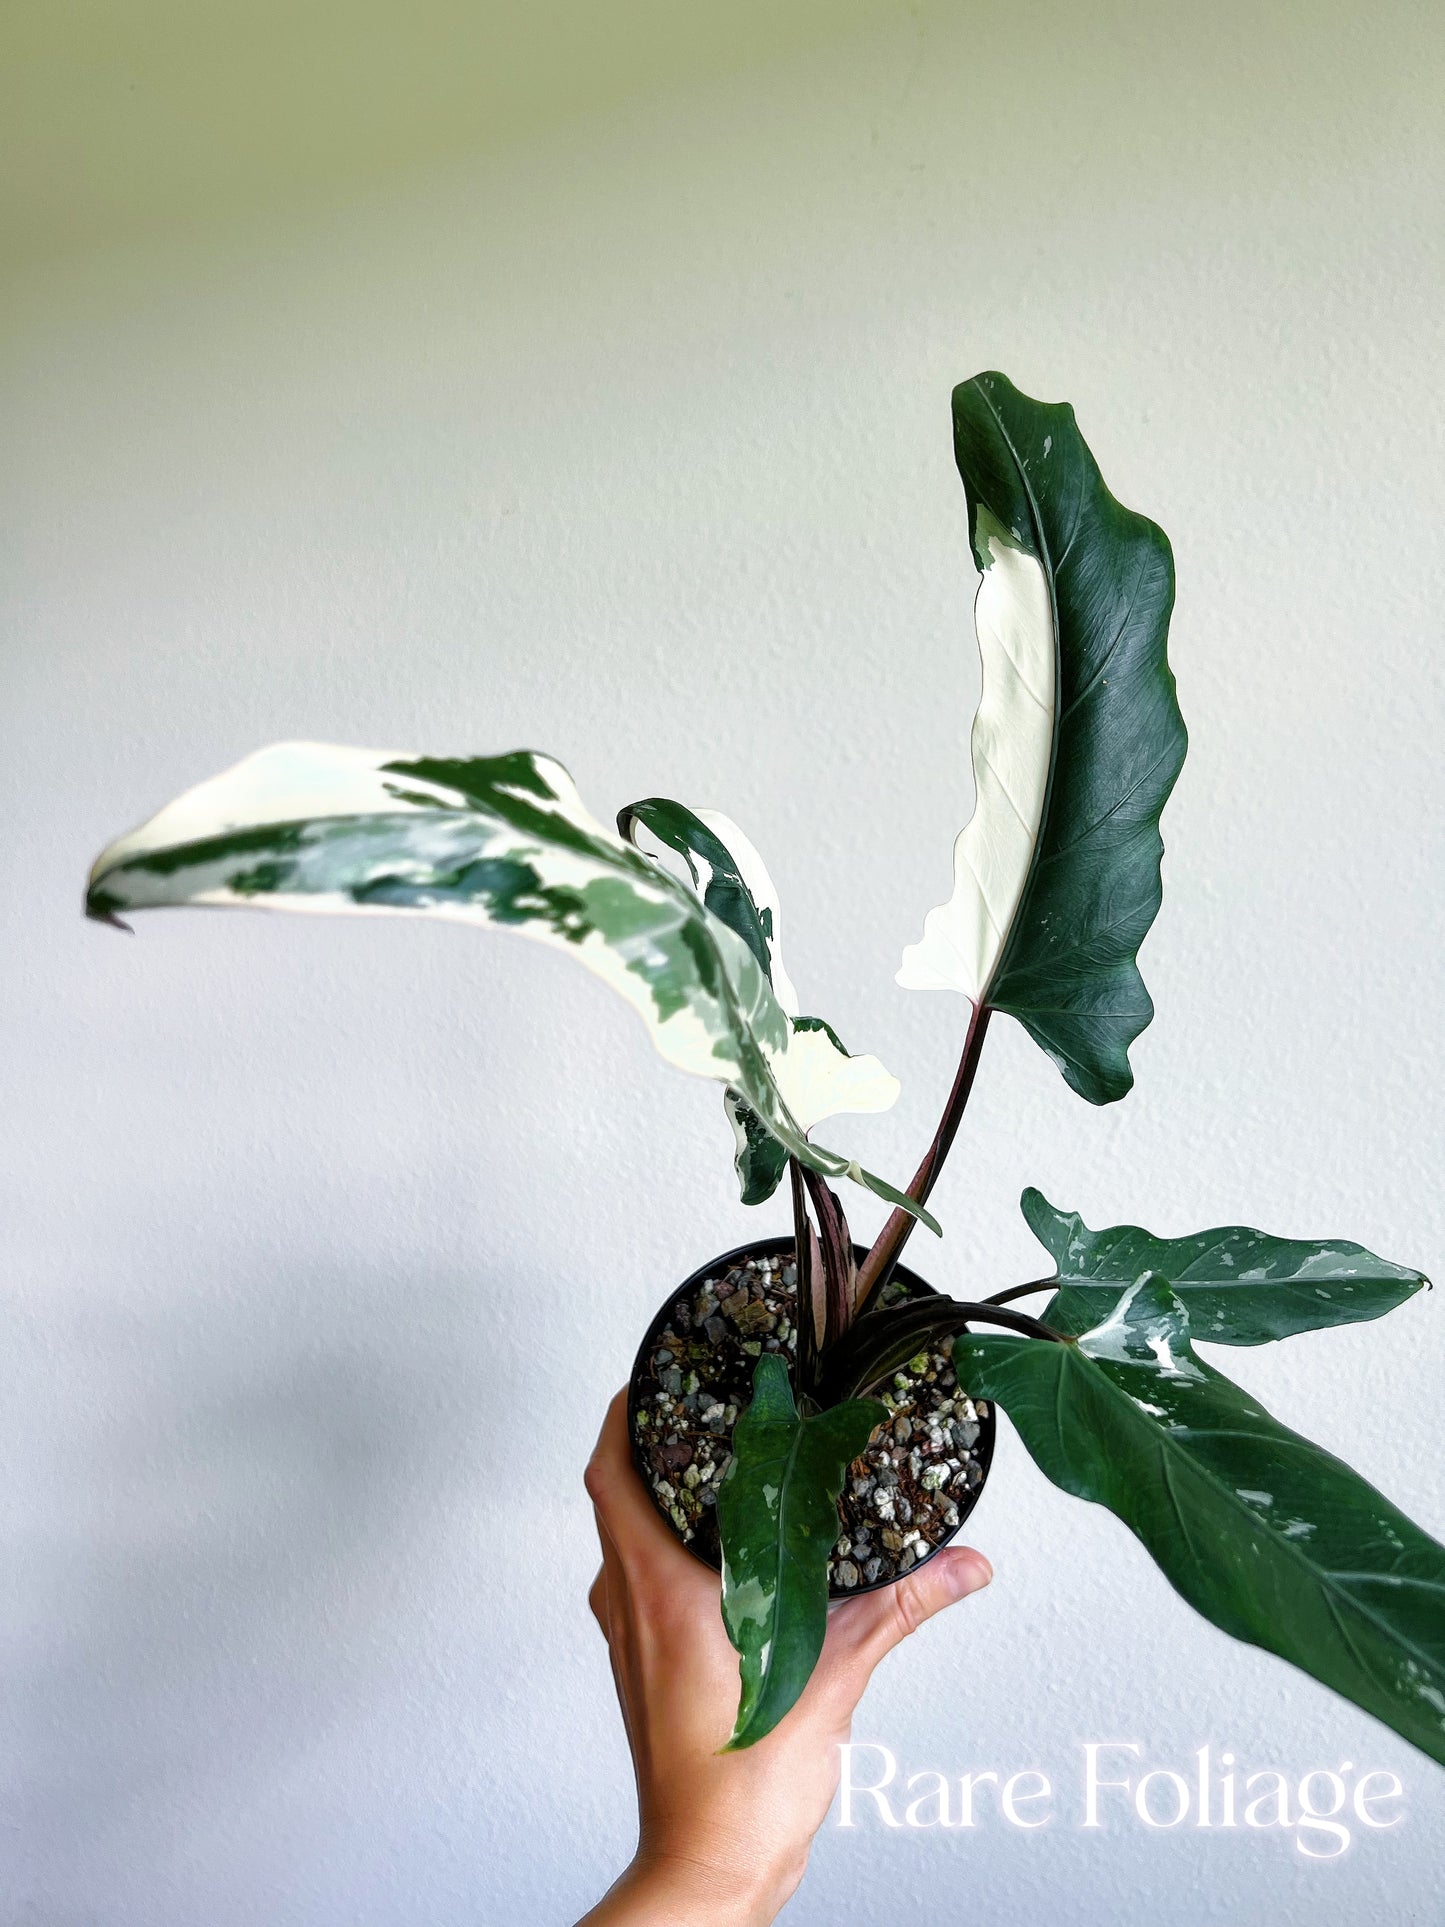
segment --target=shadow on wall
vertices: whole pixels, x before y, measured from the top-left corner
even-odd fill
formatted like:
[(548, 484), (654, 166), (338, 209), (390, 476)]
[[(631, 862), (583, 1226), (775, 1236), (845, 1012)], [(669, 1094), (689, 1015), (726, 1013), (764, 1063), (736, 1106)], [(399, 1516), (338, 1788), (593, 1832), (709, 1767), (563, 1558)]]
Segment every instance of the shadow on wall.
[(258, 1249), (179, 1315), (173, 1303), (125, 1316), (99, 1291), (74, 1308), (73, 1357), (81, 1359), (75, 1404), (95, 1414), (76, 1465), (54, 1468), (76, 1497), (68, 1512), (45, 1509), (44, 1478), (18, 1556), (53, 1577), (52, 1593), (0, 1677), (0, 1703), (27, 1710), (27, 1726), (15, 1735), (25, 1856), (37, 1870), (67, 1865), (91, 1892), (103, 1890), (109, 1836), (186, 1801), (218, 1819), (278, 1783), (333, 1724), (388, 1677), (384, 1656), (408, 1610), (426, 1609), (427, 1536), (460, 1510), (475, 1555), (451, 1550), (452, 1572), (474, 1561), (479, 1591), (489, 1578), (485, 1535), (470, 1525), (476, 1494), (504, 1468), (508, 1359), (481, 1313), (512, 1281), (445, 1275), (369, 1277)]

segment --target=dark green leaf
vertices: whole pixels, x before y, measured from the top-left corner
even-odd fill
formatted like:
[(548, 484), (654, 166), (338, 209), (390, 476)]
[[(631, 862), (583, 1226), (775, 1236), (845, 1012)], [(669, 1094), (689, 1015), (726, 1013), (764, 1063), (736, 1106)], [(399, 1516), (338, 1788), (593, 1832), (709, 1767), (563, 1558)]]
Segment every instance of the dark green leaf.
[(722, 1610), (729, 1637), (739, 1653), (742, 1689), (730, 1750), (750, 1746), (774, 1728), (801, 1695), (823, 1646), (828, 1602), (827, 1562), (840, 1528), (837, 1507), (848, 1465), (862, 1453), (874, 1428), (888, 1416), (882, 1406), (871, 1400), (853, 1400), (808, 1417), (798, 1415), (784, 1362), (775, 1354), (764, 1354), (757, 1363), (752, 1401), (734, 1429), (732, 1463), (719, 1489), (717, 1505), (723, 1560)]
[(1006, 1410), (1042, 1472), (1066, 1491), (1110, 1508), (1130, 1527), (1184, 1598), (1224, 1631), (1283, 1657), (1381, 1719), (1438, 1761), (1445, 1763), (1445, 1550), (1344, 1463), (1287, 1428), (1192, 1351), (1186, 1312), (1165, 1281), (1148, 1274), (1135, 1284), (1105, 1323), (1064, 1344), (972, 1333), (955, 1341), (956, 1370), (971, 1397), (994, 1400)]
[(1306, 1331), (1375, 1318), (1399, 1305), (1427, 1282), (1422, 1274), (1379, 1259), (1357, 1244), (1342, 1240), (1314, 1242), (1282, 1239), (1245, 1227), (1223, 1227), (1181, 1238), (1161, 1239), (1138, 1227), (1123, 1225), (1092, 1232), (1077, 1214), (1060, 1212), (1031, 1187), (1020, 1200), (1025, 1218), (1058, 1266), (1060, 1288), (1041, 1316), (1055, 1330), (1078, 1334), (1105, 1320), (1122, 1295), (1144, 1271), (1155, 1271), (1167, 1279), (1187, 1311), (1195, 1339), (1227, 1345), (1256, 1345)]

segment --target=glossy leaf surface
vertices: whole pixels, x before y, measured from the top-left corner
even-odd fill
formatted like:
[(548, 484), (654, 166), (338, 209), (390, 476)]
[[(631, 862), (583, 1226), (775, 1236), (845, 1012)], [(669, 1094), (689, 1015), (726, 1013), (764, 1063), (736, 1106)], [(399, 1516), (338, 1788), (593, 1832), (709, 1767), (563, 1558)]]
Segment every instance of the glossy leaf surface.
[(956, 841), (954, 894), (926, 918), (923, 938), (905, 952), (899, 982), (910, 988), (950, 988), (1017, 1018), (1056, 1062), (1071, 1086), (1094, 1104), (1117, 1100), (1133, 1083), (1127, 1048), (1154, 1014), (1135, 957), (1161, 903), (1159, 816), (1184, 758), (1186, 738), (1165, 653), (1173, 590), (1173, 558), (1162, 530), (1112, 497), (1067, 405), (1035, 402), (995, 372), (961, 383), (953, 395), (955, 450), (967, 497), (971, 548), (982, 577), (975, 612), (984, 677), (971, 740), (976, 810)]
[(1162, 1239), (1129, 1224), (1091, 1232), (1078, 1214), (1060, 1212), (1031, 1187), (1021, 1199), (1023, 1215), (1058, 1266), (1060, 1288), (1040, 1316), (1055, 1330), (1078, 1335), (1103, 1321), (1141, 1273), (1153, 1270), (1166, 1278), (1188, 1314), (1191, 1332), (1197, 1340), (1237, 1346), (1256, 1345), (1310, 1330), (1373, 1319), (1397, 1306), (1428, 1282), (1422, 1274), (1383, 1260), (1345, 1240), (1311, 1241), (1281, 1239), (1244, 1226), (1223, 1227), (1180, 1238)]
[(1200, 1360), (1191, 1348), (1187, 1314), (1166, 1282), (1149, 1274), (1133, 1285), (1108, 1320), (1064, 1344), (972, 1333), (954, 1343), (957, 1374), (972, 1397), (993, 1399), (1007, 1412), (1041, 1470), (1062, 1489), (1111, 1509), (1130, 1527), (1184, 1598), (1225, 1632), (1277, 1654), (1380, 1718), (1435, 1759), (1445, 1764), (1445, 1550), (1342, 1461), (1282, 1425), (1244, 1391)]
[[(794, 1068), (788, 1091), (791, 1112), (805, 1132), (839, 1112), (870, 1113), (889, 1109), (899, 1094), (899, 1083), (874, 1056), (851, 1056), (831, 1027), (818, 1017), (800, 1016), (798, 999), (781, 957), (781, 911), (775, 886), (756, 848), (733, 821), (719, 812), (692, 809), (666, 798), (647, 798), (618, 812), (618, 832), (637, 848), (642, 830), (682, 859), (692, 885), (710, 911), (735, 931), (748, 945), (794, 1028), (789, 1060)], [(726, 1114), (735, 1136), (736, 1166), (743, 1203), (763, 1203), (776, 1189), (785, 1169), (786, 1151), (738, 1091), (725, 1093)]]
[(785, 1366), (777, 1354), (764, 1354), (757, 1363), (752, 1401), (734, 1429), (732, 1463), (719, 1489), (717, 1505), (723, 1564), (722, 1611), (729, 1637), (740, 1656), (741, 1698), (729, 1750), (749, 1746), (769, 1733), (797, 1701), (816, 1663), (825, 1636), (828, 1599), (827, 1561), (839, 1530), (837, 1503), (849, 1464), (862, 1453), (874, 1428), (888, 1416), (884, 1407), (873, 1400), (852, 1400), (805, 1418), (798, 1413)]
[(339, 914), (412, 914), (508, 929), (565, 951), (618, 991), (641, 1016), (658, 1051), (675, 1066), (736, 1089), (783, 1148), (825, 1176), (849, 1176), (897, 1205), (903, 1196), (852, 1160), (809, 1142), (792, 1102), (812, 1088), (817, 1041), (797, 1038), (752, 950), (692, 892), (590, 816), (563, 767), (533, 751), (464, 759), (438, 759), (320, 744), (290, 743), (264, 750), (178, 798), (142, 827), (107, 847), (93, 867), (87, 899), (89, 915), (114, 922), (125, 912), (172, 905), (235, 906)]

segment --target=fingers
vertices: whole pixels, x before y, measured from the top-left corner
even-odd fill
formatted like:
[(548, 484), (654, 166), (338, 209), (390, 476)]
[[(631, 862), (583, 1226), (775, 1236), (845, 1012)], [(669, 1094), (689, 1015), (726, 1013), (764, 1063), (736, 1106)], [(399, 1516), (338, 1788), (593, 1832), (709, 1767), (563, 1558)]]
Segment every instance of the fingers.
[(600, 1510), (594, 1505), (594, 1524), (598, 1535), (602, 1562), (588, 1595), (588, 1601), (609, 1644), (625, 1620), (629, 1602), (628, 1575)]
[(589, 1495), (600, 1508), (614, 1484), (619, 1465), (619, 1451), (622, 1465), (626, 1463), (626, 1415), (627, 1393), (624, 1387), (610, 1401), (598, 1436), (584, 1474), (584, 1484)]
[(583, 1480), (597, 1512), (600, 1535), (605, 1527), (604, 1550), (608, 1538), (623, 1567), (652, 1567), (662, 1562), (691, 1564), (690, 1559), (656, 1511), (631, 1461), (628, 1436), (626, 1388), (612, 1399)]
[[(648, 1597), (657, 1590), (649, 1581), (668, 1573), (675, 1579), (691, 1569), (691, 1562), (656, 1511), (632, 1463), (628, 1439), (627, 1394), (625, 1387), (610, 1402), (583, 1480), (595, 1510), (604, 1563), (589, 1594), (589, 1604), (605, 1635), (611, 1635), (612, 1592), (632, 1590), (628, 1579), (641, 1579)], [(858, 1692), (880, 1659), (937, 1612), (986, 1586), (994, 1575), (987, 1559), (973, 1548), (946, 1548), (896, 1584), (846, 1604), (834, 1618), (830, 1640), (847, 1674), (858, 1674)]]
[(987, 1586), (994, 1575), (987, 1559), (973, 1548), (947, 1548), (895, 1584), (854, 1602), (844, 1610), (852, 1617), (847, 1631), (868, 1672), (889, 1652), (936, 1613)]

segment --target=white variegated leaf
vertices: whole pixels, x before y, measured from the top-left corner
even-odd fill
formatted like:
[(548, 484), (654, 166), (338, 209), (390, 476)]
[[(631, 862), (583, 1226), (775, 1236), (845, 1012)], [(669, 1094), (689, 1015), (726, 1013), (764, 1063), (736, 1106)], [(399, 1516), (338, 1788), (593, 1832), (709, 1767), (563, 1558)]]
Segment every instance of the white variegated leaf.
[[(770, 980), (778, 1002), (793, 1022), (794, 1036), (778, 1075), (792, 1117), (805, 1132), (837, 1113), (880, 1113), (892, 1106), (899, 1093), (899, 1083), (873, 1055), (851, 1056), (830, 1026), (815, 1017), (799, 1016), (798, 997), (781, 959), (781, 912), (776, 889), (759, 853), (737, 824), (720, 812), (691, 808), (667, 799), (651, 797), (628, 806), (618, 816), (619, 832), (639, 849), (644, 829), (685, 866), (687, 877), (708, 908), (744, 939)], [(737, 1172), (744, 1203), (757, 1204), (773, 1194), (786, 1166), (779, 1139), (762, 1128), (738, 1092), (725, 1093), (725, 1110), (735, 1136)]]
[(661, 852), (642, 851), (667, 866), (667, 852), (680, 859), (689, 881), (710, 909), (747, 941), (770, 980), (777, 1002), (790, 1017), (799, 1015), (798, 995), (781, 959), (781, 907), (776, 888), (759, 852), (737, 823), (722, 812), (686, 806), (655, 797), (629, 806), (618, 814), (618, 829), (636, 848), (643, 849), (638, 833), (645, 829), (664, 847)]
[(983, 509), (979, 511), (976, 537), (983, 574), (974, 609), (982, 666), (982, 687), (970, 742), (976, 794), (975, 811), (954, 844), (954, 894), (926, 916), (922, 941), (906, 949), (897, 981), (908, 989), (958, 989), (978, 1003), (989, 986), (1017, 912), (1037, 846), (1048, 785), (1056, 705), (1053, 621), (1047, 582), (1037, 559), (1023, 552)]
[(1174, 579), (1169, 543), (1157, 525), (1121, 506), (1107, 490), (1068, 406), (1033, 402), (996, 373), (960, 384), (953, 396), (956, 455), (968, 500), (972, 551), (983, 580), (975, 603), (983, 688), (971, 738), (976, 794), (975, 813), (956, 841), (953, 895), (927, 916), (922, 940), (906, 949), (898, 980), (907, 988), (960, 990), (975, 1006), (1014, 1014), (1057, 1063), (1071, 1086), (1095, 1104), (1120, 1098), (1133, 1083), (1127, 1050), (1154, 1012), (1135, 959), (1160, 903), (1160, 815), (1183, 759), (1186, 741), (1165, 650)]
[(898, 1205), (903, 1195), (849, 1159), (811, 1143), (791, 1106), (794, 1098), (807, 1110), (817, 1079), (817, 1042), (794, 1032), (751, 948), (692, 892), (591, 816), (562, 766), (531, 751), (486, 758), (439, 759), (310, 743), (288, 743), (264, 750), (189, 792), (101, 853), (91, 873), (87, 907), (93, 917), (116, 922), (124, 912), (170, 905), (236, 906), (337, 914), (418, 914), (508, 929), (568, 952), (622, 995), (641, 1016), (658, 1051), (677, 1067), (735, 1088), (783, 1149), (826, 1176), (848, 1176)]

